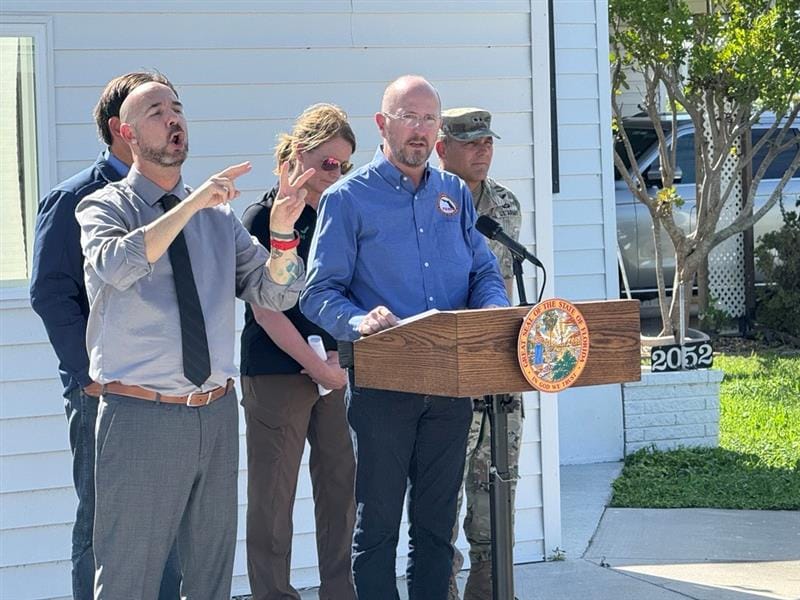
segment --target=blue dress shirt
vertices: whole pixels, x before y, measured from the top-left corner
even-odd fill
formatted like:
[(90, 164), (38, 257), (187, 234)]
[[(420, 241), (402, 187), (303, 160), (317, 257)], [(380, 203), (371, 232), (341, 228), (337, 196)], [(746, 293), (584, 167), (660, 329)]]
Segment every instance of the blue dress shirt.
[(412, 181), (387, 160), (379, 147), (372, 161), (332, 186), (321, 198), (315, 235), (309, 254), (307, 284), (301, 296), (301, 312), (340, 341), (359, 338), (357, 328), (366, 313), (378, 305), (384, 305), (401, 319), (432, 309), (447, 310), (484, 307), (488, 305), (508, 306), (508, 300), (495, 258), (482, 235), (474, 227), (476, 215), (469, 189), (457, 176), (427, 166), (418, 189), (414, 189)]
[(100, 154), (93, 165), (59, 184), (40, 201), (36, 222), (30, 291), (32, 307), (42, 320), (59, 362), (59, 372), (66, 396), (77, 387), (84, 387), (92, 382), (88, 372), (89, 362), (86, 344), (86, 330), (89, 308), (85, 288), (79, 226), (75, 217), (75, 208), (82, 198), (127, 175), (128, 167), (110, 152)]

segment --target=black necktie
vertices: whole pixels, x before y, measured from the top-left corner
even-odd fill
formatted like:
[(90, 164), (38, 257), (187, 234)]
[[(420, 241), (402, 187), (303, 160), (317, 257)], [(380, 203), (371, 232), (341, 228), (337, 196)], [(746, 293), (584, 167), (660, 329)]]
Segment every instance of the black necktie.
[[(184, 376), (200, 388), (210, 375), (210, 358), (205, 323), (194, 278), (189, 252), (182, 230), (170, 245), (168, 251), (174, 278), (180, 318)], [(175, 195), (167, 194), (160, 199), (166, 211), (172, 210), (180, 201)]]

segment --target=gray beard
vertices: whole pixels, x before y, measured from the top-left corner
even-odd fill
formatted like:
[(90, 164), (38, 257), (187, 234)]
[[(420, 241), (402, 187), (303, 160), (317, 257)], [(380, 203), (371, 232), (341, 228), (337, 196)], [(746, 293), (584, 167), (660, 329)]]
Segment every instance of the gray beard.
[(149, 161), (162, 167), (168, 167), (181, 166), (186, 160), (188, 153), (188, 144), (184, 147), (184, 151), (178, 155), (173, 155), (168, 152), (166, 148), (156, 148), (139, 144), (139, 148), (141, 156)]
[(402, 147), (393, 153), (397, 160), (403, 165), (411, 167), (418, 167), (426, 163), (430, 155), (430, 151), (420, 150), (414, 150), (407, 152)]

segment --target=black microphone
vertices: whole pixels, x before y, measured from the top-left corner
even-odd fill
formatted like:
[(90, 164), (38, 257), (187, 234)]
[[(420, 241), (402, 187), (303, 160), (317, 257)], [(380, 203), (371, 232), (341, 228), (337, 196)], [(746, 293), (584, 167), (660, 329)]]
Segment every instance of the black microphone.
[(479, 232), (488, 238), (496, 241), (508, 248), (517, 259), (521, 261), (526, 259), (535, 265), (544, 270), (544, 265), (521, 244), (513, 239), (505, 233), (499, 223), (486, 215), (478, 217), (476, 223), (476, 227)]

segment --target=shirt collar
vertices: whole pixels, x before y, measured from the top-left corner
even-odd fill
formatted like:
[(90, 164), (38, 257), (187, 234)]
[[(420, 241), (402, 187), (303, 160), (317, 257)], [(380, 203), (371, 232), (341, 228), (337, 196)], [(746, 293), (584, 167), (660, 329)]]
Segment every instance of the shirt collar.
[(110, 148), (105, 151), (105, 159), (122, 178), (126, 177), (130, 169), (129, 165), (126, 164), (113, 153)]
[[(373, 158), (370, 165), (384, 179), (393, 187), (403, 186), (413, 192), (411, 180), (406, 176), (393, 164), (388, 160), (383, 152), (383, 147), (379, 145)], [(432, 168), (427, 163), (420, 182), (419, 190), (426, 185)]]
[(183, 184), (181, 176), (172, 190), (166, 192), (159, 186), (138, 171), (135, 166), (131, 166), (126, 179), (127, 183), (136, 194), (150, 206), (154, 206), (164, 195), (169, 194), (174, 195), (182, 201), (189, 195)]

